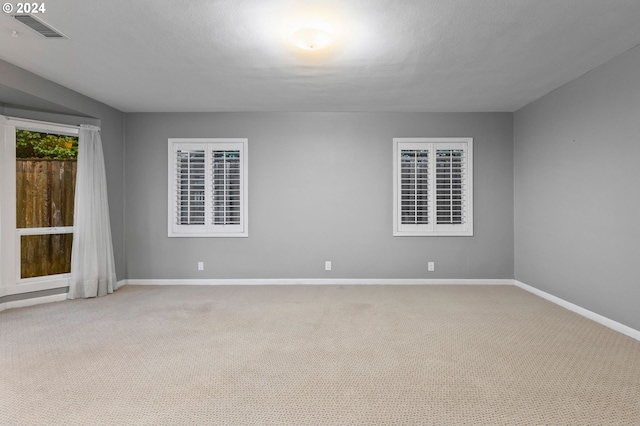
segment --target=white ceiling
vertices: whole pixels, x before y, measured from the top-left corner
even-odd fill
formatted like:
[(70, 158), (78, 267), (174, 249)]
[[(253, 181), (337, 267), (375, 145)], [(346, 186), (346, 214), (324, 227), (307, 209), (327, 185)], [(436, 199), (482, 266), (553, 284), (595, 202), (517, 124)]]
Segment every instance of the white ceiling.
[[(45, 39), (6, 14), (0, 14), (0, 58), (126, 112), (195, 111), (514, 111), (640, 43), (640, 0), (224, 0), (57, 0), (45, 2), (47, 10), (40, 18), (70, 37), (70, 41)], [(288, 43), (285, 36), (297, 26), (316, 18), (331, 22), (337, 42), (323, 51), (305, 52)], [(14, 29), (19, 37), (10, 36)]]

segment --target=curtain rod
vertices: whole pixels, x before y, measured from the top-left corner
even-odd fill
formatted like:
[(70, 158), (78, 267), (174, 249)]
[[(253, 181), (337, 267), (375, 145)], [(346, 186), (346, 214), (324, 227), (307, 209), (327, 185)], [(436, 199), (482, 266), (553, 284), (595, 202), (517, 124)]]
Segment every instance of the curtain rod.
[[(39, 120), (29, 119), (17, 117), (9, 116), (7, 116), (7, 119), (17, 121), (29, 122), (37, 124), (47, 125), (52, 126), (68, 128), (76, 130), (80, 130), (80, 125), (76, 125), (62, 124), (58, 123)], [(97, 127), (99, 130), (99, 126), (94, 126)]]

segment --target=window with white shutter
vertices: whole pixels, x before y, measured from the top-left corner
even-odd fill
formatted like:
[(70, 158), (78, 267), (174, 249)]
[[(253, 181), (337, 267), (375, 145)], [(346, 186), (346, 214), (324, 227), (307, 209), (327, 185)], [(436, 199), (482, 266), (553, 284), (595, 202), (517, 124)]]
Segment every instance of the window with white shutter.
[(248, 237), (247, 216), (247, 139), (186, 139), (170, 138), (169, 143), (168, 222), (168, 237)]
[(472, 138), (394, 138), (393, 143), (394, 202), (393, 221), (393, 236), (473, 236), (472, 195)]

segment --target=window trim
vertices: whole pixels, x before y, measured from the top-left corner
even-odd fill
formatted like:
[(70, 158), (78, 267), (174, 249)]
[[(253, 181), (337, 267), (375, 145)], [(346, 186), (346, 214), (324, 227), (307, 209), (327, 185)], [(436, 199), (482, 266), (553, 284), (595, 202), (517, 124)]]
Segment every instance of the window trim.
[[(168, 138), (168, 148), (167, 225), (167, 237), (172, 238), (188, 237), (203, 238), (248, 237), (248, 138)], [(210, 166), (211, 150), (207, 148), (211, 145), (216, 145), (219, 150), (232, 149), (237, 149), (241, 150), (240, 169), (241, 167), (240, 225), (229, 225), (228, 229), (224, 229), (224, 225), (211, 225), (212, 213), (207, 207), (204, 225), (177, 225), (176, 220), (176, 198), (175, 151), (179, 145), (191, 147), (202, 146), (206, 154), (205, 192), (207, 199), (206, 204), (210, 203), (209, 198), (212, 184)]]
[[(430, 138), (415, 137), (411, 138), (393, 138), (393, 236), (473, 236), (473, 138), (468, 137), (462, 138)], [(449, 149), (463, 145), (466, 152), (465, 185), (466, 189), (465, 198), (465, 223), (452, 225), (435, 224), (435, 215), (430, 213), (430, 224), (403, 225), (399, 222), (401, 217), (399, 209), (401, 205), (399, 185), (400, 185), (400, 150), (404, 147), (410, 147), (410, 149), (430, 149), (430, 159), (429, 178), (432, 183), (435, 172), (435, 157), (432, 153), (438, 149)], [(433, 213), (433, 183), (430, 184), (429, 197), (430, 211)]]

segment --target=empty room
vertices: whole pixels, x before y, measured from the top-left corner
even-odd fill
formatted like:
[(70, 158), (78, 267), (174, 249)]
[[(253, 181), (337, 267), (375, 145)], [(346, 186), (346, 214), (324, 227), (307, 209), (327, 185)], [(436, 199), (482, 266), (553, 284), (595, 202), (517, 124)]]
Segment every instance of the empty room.
[(0, 18), (0, 425), (317, 425), (336, 424), (477, 425), (640, 425), (640, 193), (640, 2), (588, 0), (340, 0), (48, 1), (25, 3), (8, 0)]

